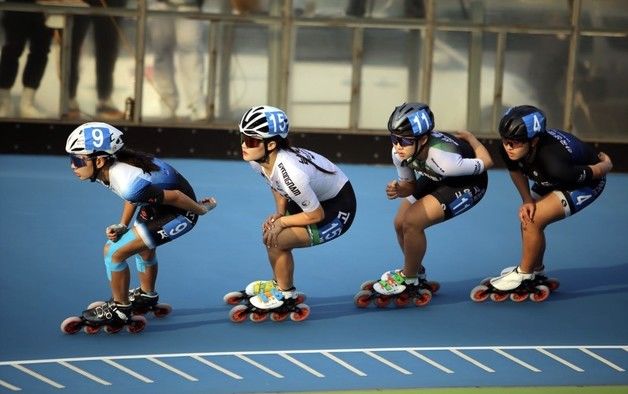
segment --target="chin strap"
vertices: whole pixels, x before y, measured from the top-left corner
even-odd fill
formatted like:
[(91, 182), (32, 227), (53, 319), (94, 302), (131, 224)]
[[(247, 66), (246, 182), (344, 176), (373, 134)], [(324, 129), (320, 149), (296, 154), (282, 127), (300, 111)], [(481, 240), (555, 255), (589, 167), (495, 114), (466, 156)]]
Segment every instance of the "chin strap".
[(427, 143), (422, 146), (419, 149), (419, 138), (417, 138), (415, 144), (415, 153), (408, 159), (403, 160), (401, 164), (403, 165), (401, 166), (410, 166), (416, 159), (421, 152), (427, 145)]

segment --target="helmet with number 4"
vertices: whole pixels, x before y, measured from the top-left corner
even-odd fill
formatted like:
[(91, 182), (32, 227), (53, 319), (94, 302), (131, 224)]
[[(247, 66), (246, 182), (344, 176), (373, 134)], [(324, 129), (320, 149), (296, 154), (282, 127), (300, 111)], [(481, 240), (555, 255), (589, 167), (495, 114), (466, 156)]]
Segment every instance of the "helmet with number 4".
[(423, 103), (405, 103), (396, 107), (389, 118), (387, 127), (391, 133), (403, 136), (414, 137), (419, 137), (428, 133), (434, 129), (434, 116), (428, 105)]
[(66, 153), (92, 156), (105, 155), (113, 155), (123, 147), (124, 143), (122, 137), (123, 133), (113, 126), (102, 122), (89, 122), (76, 127), (69, 136), (66, 142)]
[(254, 137), (259, 137), (263, 139), (268, 139), (277, 136), (285, 139), (289, 131), (289, 124), (287, 115), (280, 109), (270, 106), (257, 106), (249, 109), (243, 116), (239, 124), (239, 128), (241, 133)]
[(505, 113), (500, 122), (499, 127), (499, 133), (502, 138), (525, 142), (534, 138), (540, 133), (546, 132), (546, 118), (544, 113), (539, 109), (533, 106), (527, 105), (510, 107)]

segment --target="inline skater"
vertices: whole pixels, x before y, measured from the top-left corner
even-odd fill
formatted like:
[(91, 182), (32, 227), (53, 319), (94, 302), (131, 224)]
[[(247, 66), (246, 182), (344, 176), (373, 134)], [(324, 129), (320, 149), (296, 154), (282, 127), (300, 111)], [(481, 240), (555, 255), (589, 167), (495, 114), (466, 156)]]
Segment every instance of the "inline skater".
[[(251, 320), (263, 320), (269, 312), (273, 320), (282, 320), (290, 313), (292, 320), (304, 320), (310, 312), (305, 304), (298, 305), (297, 301), (302, 301), (304, 297), (299, 295), (294, 284), (294, 261), (291, 249), (309, 247), (325, 243), (337, 238), (346, 232), (353, 222), (356, 210), (355, 194), (348, 178), (336, 165), (320, 154), (301, 148), (290, 146), (288, 137), (289, 129), (288, 116), (280, 109), (269, 106), (255, 106), (246, 111), (239, 124), (243, 160), (249, 163), (255, 172), (260, 173), (270, 187), (275, 204), (275, 212), (268, 216), (262, 225), (262, 237), (273, 272), (273, 280), (252, 282), (242, 293), (248, 300), (249, 306), (239, 305), (233, 308), (230, 316), (233, 321), (241, 321), (251, 312)], [(226, 302), (235, 303), (228, 300), (234, 293), (225, 295)]]
[(438, 282), (426, 282), (423, 260), (427, 247), (426, 228), (460, 215), (478, 203), (486, 192), (488, 180), (486, 170), (493, 165), (490, 155), (484, 146), (469, 131), (462, 131), (455, 134), (434, 131), (434, 116), (428, 105), (421, 103), (404, 103), (394, 109), (389, 118), (387, 127), (391, 134), (392, 148), (392, 160), (399, 178), (388, 183), (385, 190), (388, 199), (402, 198), (394, 221), (394, 225), (399, 245), (404, 256), (403, 268), (385, 272), (379, 281), (366, 282), (355, 298), (357, 306), (366, 307), (373, 297), (379, 306), (384, 306), (392, 295), (398, 305), (403, 305), (413, 299), (416, 305), (425, 305), (430, 301), (432, 293), (438, 290)]
[[(500, 151), (511, 178), (522, 199), (518, 212), (518, 216), (521, 223), (522, 245), (522, 256), (518, 266), (504, 269), (501, 275), (490, 280), (489, 285), (472, 292), (472, 299), (482, 301), (493, 291), (497, 291), (496, 300), (505, 299), (509, 292), (515, 293), (510, 298), (516, 301), (522, 301), (533, 291), (533, 301), (543, 301), (549, 294), (549, 290), (558, 286), (557, 281), (548, 287), (538, 289), (528, 288), (518, 291), (527, 284), (534, 283), (535, 275), (545, 279), (543, 258), (546, 246), (544, 231), (547, 225), (572, 215), (584, 209), (597, 199), (604, 189), (606, 182), (605, 176), (612, 168), (611, 158), (603, 152), (597, 153), (594, 149), (571, 134), (562, 130), (550, 128), (546, 130), (546, 115), (539, 109), (530, 105), (514, 106), (506, 111), (499, 125), (499, 131), (502, 141)], [(530, 187), (529, 180), (534, 183)]]
[[(103, 304), (95, 305), (82, 313), (81, 323), (75, 321), (69, 329), (71, 331), (81, 324), (97, 328), (104, 325), (120, 326), (127, 322), (135, 309), (146, 310), (156, 305), (159, 297), (155, 287), (158, 270), (156, 247), (174, 240), (188, 232), (195, 226), (199, 215), (204, 215), (216, 205), (215, 198), (206, 198), (197, 203), (194, 191), (186, 179), (167, 163), (149, 155), (128, 149), (123, 143), (123, 133), (112, 125), (99, 122), (91, 122), (80, 125), (67, 138), (66, 150), (70, 155), (71, 169), (79, 179), (100, 183), (125, 200), (120, 221), (106, 228), (105, 234), (108, 239), (104, 248), (104, 260), (112, 294), (111, 300)], [(134, 255), (140, 283), (137, 289), (129, 291), (130, 273), (126, 260)], [(132, 226), (131, 222), (138, 206), (140, 210)]]

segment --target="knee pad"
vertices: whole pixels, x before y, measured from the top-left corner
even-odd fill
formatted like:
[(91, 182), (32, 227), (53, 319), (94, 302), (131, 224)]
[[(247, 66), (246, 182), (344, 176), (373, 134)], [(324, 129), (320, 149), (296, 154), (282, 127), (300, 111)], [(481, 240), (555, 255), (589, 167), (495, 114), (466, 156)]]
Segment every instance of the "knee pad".
[(124, 261), (117, 263), (112, 262), (112, 257), (115, 252), (125, 245), (131, 242), (136, 239), (134, 231), (129, 230), (116, 242), (108, 241), (107, 244), (109, 247), (107, 252), (104, 258), (107, 274), (108, 279), (111, 280), (111, 272), (118, 272), (126, 270), (128, 267), (127, 261)]
[(144, 260), (138, 253), (135, 257), (136, 267), (139, 272), (145, 272), (146, 267), (149, 266), (157, 265), (158, 264), (157, 257), (153, 257), (153, 259), (149, 260)]

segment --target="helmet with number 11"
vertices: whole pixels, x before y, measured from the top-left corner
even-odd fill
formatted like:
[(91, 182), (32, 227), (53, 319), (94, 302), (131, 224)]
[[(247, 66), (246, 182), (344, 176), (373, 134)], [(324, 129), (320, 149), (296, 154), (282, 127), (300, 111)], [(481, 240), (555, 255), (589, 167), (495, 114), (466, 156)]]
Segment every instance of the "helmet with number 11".
[(428, 105), (423, 103), (414, 102), (410, 103), (405, 103), (395, 108), (389, 118), (387, 127), (390, 133), (406, 137), (420, 137), (427, 134), (433, 130), (434, 126), (434, 116)]
[(524, 142), (526, 142), (546, 131), (546, 118), (544, 113), (536, 107), (529, 105), (510, 107), (505, 113), (500, 122), (498, 130), (501, 138)]

